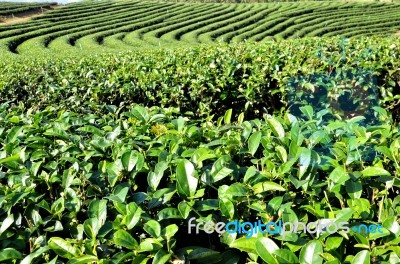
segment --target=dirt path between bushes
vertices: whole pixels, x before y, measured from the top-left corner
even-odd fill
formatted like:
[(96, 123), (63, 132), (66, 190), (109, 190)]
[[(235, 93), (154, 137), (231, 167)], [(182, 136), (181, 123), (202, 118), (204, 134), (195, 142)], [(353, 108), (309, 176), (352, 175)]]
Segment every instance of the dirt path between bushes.
[(45, 12), (56, 9), (61, 7), (61, 5), (51, 5), (49, 6), (45, 6), (44, 5), (43, 10), (39, 10), (23, 12), (14, 15), (14, 17), (10, 16), (4, 17), (0, 17), (0, 25), (8, 25), (15, 24), (28, 21), (29, 20), (34, 17), (38, 17), (43, 15)]

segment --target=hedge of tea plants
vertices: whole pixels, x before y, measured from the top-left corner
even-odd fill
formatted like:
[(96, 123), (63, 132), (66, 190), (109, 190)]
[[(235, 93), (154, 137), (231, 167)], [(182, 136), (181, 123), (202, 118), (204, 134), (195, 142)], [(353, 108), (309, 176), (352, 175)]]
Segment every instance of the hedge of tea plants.
[[(400, 263), (400, 199), (399, 69), (400, 41), (394, 38), (326, 39), (315, 38), (254, 44), (223, 45), (159, 51), (112, 53), (46, 57), (20, 57), (1, 54), (0, 79), (0, 262), (9, 263), (254, 263)], [(284, 236), (277, 234), (210, 233), (201, 226), (197, 235), (187, 224), (192, 217), (197, 222), (280, 222), (312, 222), (327, 219), (335, 223), (349, 222), (349, 232), (317, 233), (299, 231)], [(352, 229), (361, 225), (380, 224), (380, 232), (357, 232)]]
[(70, 56), (60, 55), (34, 57), (2, 54), (3, 59), (0, 63), (0, 94), (3, 101), (23, 105), (28, 108), (41, 109), (47, 106), (57, 105), (83, 113), (100, 111), (99, 106), (106, 104), (124, 107), (137, 103), (144, 106), (177, 107), (186, 115), (202, 118), (214, 115), (221, 116), (229, 109), (233, 109), (234, 116), (244, 112), (248, 118), (259, 117), (264, 113), (271, 113), (284, 107), (293, 111), (302, 105), (312, 104), (320, 110), (333, 107), (340, 116), (348, 116), (356, 113), (350, 109), (357, 109), (364, 114), (372, 114), (371, 107), (380, 105), (392, 114), (395, 119), (399, 117), (400, 71), (400, 42), (398, 38), (363, 37), (352, 39), (330, 38), (309, 38), (280, 41), (271, 40), (262, 44), (241, 44), (153, 50), (146, 50), (138, 52), (96, 53), (85, 52), (74, 53)]
[(17, 15), (23, 14), (27, 12), (39, 12), (41, 11), (43, 7), (49, 7), (58, 4), (55, 2), (48, 3), (40, 2), (33, 3), (13, 2), (1, 2), (0, 5), (0, 18), (14, 17), (12, 16)]

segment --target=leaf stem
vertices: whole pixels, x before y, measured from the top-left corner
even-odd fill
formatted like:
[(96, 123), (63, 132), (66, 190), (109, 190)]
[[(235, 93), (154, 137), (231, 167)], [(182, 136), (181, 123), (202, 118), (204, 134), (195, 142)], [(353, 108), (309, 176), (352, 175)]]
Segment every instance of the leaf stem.
[(333, 210), (330, 204), (329, 200), (327, 196), (326, 191), (324, 191), (324, 195), (327, 202), (328, 206), (329, 207), (331, 212), (333, 213)]

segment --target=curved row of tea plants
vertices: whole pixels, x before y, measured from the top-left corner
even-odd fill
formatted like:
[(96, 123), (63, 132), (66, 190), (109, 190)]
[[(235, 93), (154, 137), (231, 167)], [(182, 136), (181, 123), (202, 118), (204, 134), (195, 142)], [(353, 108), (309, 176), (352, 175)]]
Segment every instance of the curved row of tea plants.
[(100, 2), (75, 3), (46, 13), (29, 22), (18, 25), (0, 27), (0, 47), (3, 51), (8, 50), (15, 53), (28, 54), (46, 53), (50, 51), (68, 53), (72, 51), (100, 49), (121, 49), (144, 47), (157, 47), (162, 46), (171, 47), (184, 44), (196, 45), (201, 43), (234, 42), (245, 40), (256, 41), (265, 41), (271, 37), (284, 38), (295, 38), (301, 36), (348, 35), (355, 36), (372, 33), (390, 35), (400, 30), (399, 3), (355, 3), (333, 2), (277, 3), (252, 4), (180, 3), (167, 3), (128, 1), (98, 1)]
[(44, 7), (48, 7), (53, 5), (57, 5), (57, 3), (56, 2), (50, 3), (39, 3), (41, 2), (35, 3), (23, 3), (15, 2), (17, 3), (9, 2), (0, 2), (0, 18), (5, 17), (17, 15), (21, 13), (33, 11), (39, 11)]
[(244, 111), (248, 117), (257, 117), (266, 112), (271, 113), (285, 107), (289, 107), (295, 111), (298, 107), (312, 103), (316, 108), (335, 107), (343, 118), (353, 115), (368, 115), (372, 106), (380, 106), (386, 108), (397, 121), (400, 117), (400, 106), (398, 102), (400, 98), (400, 40), (396, 38), (374, 38), (341, 39), (337, 38), (327, 39), (310, 38), (276, 41), (272, 40), (263, 44), (238, 44), (144, 51), (140, 53), (126, 52), (87, 56), (54, 57), (35, 58), (2, 55), (4, 59), (0, 63), (0, 99), (16, 105), (22, 103), (29, 108), (43, 107), (57, 105), (80, 112), (99, 111), (99, 106), (106, 104), (122, 106), (137, 103), (147, 106), (178, 107), (184, 112), (190, 112), (197, 117), (223, 114), (227, 109), (234, 108), (234, 117)]

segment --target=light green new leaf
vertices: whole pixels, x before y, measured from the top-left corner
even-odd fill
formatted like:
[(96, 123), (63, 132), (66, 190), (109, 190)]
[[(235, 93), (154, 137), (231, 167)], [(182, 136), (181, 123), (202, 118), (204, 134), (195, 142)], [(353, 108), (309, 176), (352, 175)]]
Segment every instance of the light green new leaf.
[(198, 180), (195, 176), (195, 169), (193, 165), (190, 161), (183, 159), (178, 162), (176, 173), (177, 183), (177, 189), (180, 194), (187, 197), (193, 197), (195, 194), (198, 184)]
[(275, 244), (275, 242), (270, 239), (266, 237), (261, 237), (257, 239), (255, 247), (258, 255), (266, 262), (270, 264), (279, 264), (279, 263), (273, 254), (280, 248)]
[(333, 250), (337, 249), (341, 245), (343, 241), (343, 237), (337, 237), (332, 236), (328, 237), (325, 243), (326, 248), (324, 249), (327, 251)]
[(161, 236), (168, 240), (169, 240), (177, 233), (179, 229), (177, 225), (176, 224), (172, 224), (167, 226), (161, 230)]
[(135, 106), (132, 110), (131, 112), (134, 117), (143, 123), (147, 123), (147, 122), (149, 119), (149, 115), (147, 111), (144, 107), (140, 106)]
[(81, 253), (78, 247), (71, 245), (71, 243), (59, 237), (51, 237), (48, 242), (48, 246), (58, 255), (65, 258), (70, 259), (71, 259), (80, 255)]
[(250, 136), (248, 142), (248, 147), (249, 151), (253, 157), (256, 152), (260, 144), (261, 137), (262, 133), (259, 131)]
[(368, 250), (364, 250), (359, 252), (358, 252), (351, 262), (351, 264), (370, 264), (370, 254)]
[(382, 176), (390, 176), (391, 174), (389, 172), (382, 168), (376, 167), (367, 167), (361, 172), (364, 177)]
[(383, 227), (390, 231), (392, 233), (396, 235), (396, 237), (399, 237), (400, 235), (400, 226), (397, 219), (397, 216), (391, 216), (384, 220), (383, 224), (382, 222)]
[(246, 196), (247, 194), (247, 189), (243, 184), (239, 183), (235, 183), (231, 185), (230, 185), (226, 191), (225, 192), (226, 195), (233, 196)]
[(242, 237), (238, 239), (234, 240), (230, 246), (231, 248), (235, 248), (245, 252), (250, 253), (257, 254), (256, 248), (256, 244), (257, 238), (255, 237), (245, 238), (247, 237)]
[(340, 185), (345, 182), (349, 179), (350, 179), (350, 176), (348, 176), (345, 170), (341, 167), (336, 167), (329, 175), (329, 179), (334, 182), (335, 185)]
[(6, 158), (0, 159), (0, 164), (6, 163), (8, 162), (19, 161), (21, 160), (21, 156), (20, 154), (16, 154), (12, 156)]
[(49, 246), (44, 246), (46, 247), (41, 247), (37, 250), (27, 256), (22, 260), (20, 264), (31, 264), (35, 258), (37, 258), (48, 251), (50, 250)]
[(159, 223), (157, 221), (153, 220), (150, 220), (145, 224), (143, 229), (150, 235), (155, 238), (159, 237), (161, 233), (161, 227)]
[(235, 213), (235, 209), (233, 204), (230, 200), (223, 198), (219, 200), (219, 206), (222, 214), (227, 217), (231, 219), (233, 218)]
[(13, 224), (14, 220), (14, 216), (15, 215), (11, 214), (10, 215), (9, 214), (2, 223), (1, 227), (0, 228), (0, 236), (5, 231)]
[(272, 131), (276, 137), (282, 138), (285, 137), (285, 131), (283, 127), (279, 121), (273, 118), (267, 120), (268, 124), (272, 130)]
[(345, 208), (341, 210), (340, 210), (335, 217), (335, 223), (346, 222), (347, 222), (352, 218), (354, 211), (352, 208)]
[(89, 255), (85, 255), (80, 257), (74, 258), (68, 261), (67, 264), (85, 264), (94, 263), (98, 263), (98, 259), (94, 256)]
[(113, 240), (116, 245), (120, 246), (133, 250), (138, 249), (138, 245), (139, 246), (137, 242), (127, 231), (123, 230), (119, 230), (114, 233)]
[(326, 135), (326, 132), (324, 131), (316, 131), (310, 136), (309, 140), (310, 144), (314, 146), (318, 144)]
[(224, 117), (224, 122), (225, 124), (229, 124), (231, 123), (232, 109), (230, 109), (226, 111)]
[(205, 160), (212, 159), (216, 157), (214, 153), (210, 149), (206, 148), (198, 148), (193, 154), (192, 159), (193, 163), (197, 164), (199, 167), (202, 161), (203, 162)]
[(0, 261), (11, 260), (22, 259), (22, 254), (18, 251), (16, 249), (10, 248), (5, 248), (0, 251)]
[(139, 155), (141, 155), (141, 154), (135, 151), (129, 151), (125, 153), (122, 156), (121, 160), (125, 170), (129, 172), (131, 172), (136, 165), (139, 159)]
[(269, 181), (267, 182), (260, 182), (254, 185), (252, 188), (255, 194), (257, 194), (268, 191), (283, 191), (287, 190), (280, 185), (274, 182), (269, 182)]
[[(307, 105), (299, 108), (302, 113), (310, 120), (313, 118), (314, 111), (312, 107), (313, 106)], [(307, 83), (303, 86), (306, 88), (314, 92), (314, 87), (311, 83)]]
[(163, 246), (161, 242), (156, 239), (152, 238), (147, 238), (143, 240), (142, 240), (140, 244), (140, 248), (139, 252), (146, 252), (155, 251), (161, 249)]
[(288, 159), (288, 155), (286, 150), (285, 148), (281, 146), (277, 146), (275, 149), (277, 152), (278, 156), (283, 163), (286, 163)]
[(300, 158), (299, 160), (300, 166), (298, 176), (299, 179), (301, 179), (303, 175), (304, 175), (308, 168), (310, 164), (311, 160), (311, 152), (309, 149), (305, 148), (303, 148), (300, 154)]
[(108, 176), (108, 181), (111, 187), (115, 187), (114, 186), (117, 182), (121, 174), (123, 167), (121, 163), (123, 162), (110, 162), (106, 164), (106, 169)]
[(287, 249), (279, 249), (273, 252), (276, 259), (278, 262), (279, 263), (295, 264), (299, 263), (299, 261), (295, 254), (291, 251)]
[(181, 201), (178, 205), (178, 209), (180, 213), (182, 216), (182, 218), (186, 219), (189, 215), (192, 210), (192, 207), (194, 203), (194, 201), (189, 202), (191, 203), (185, 201)]
[(157, 163), (155, 167), (154, 172), (149, 172), (147, 179), (149, 186), (154, 190), (156, 190), (161, 180), (164, 175), (165, 170), (168, 168), (168, 162), (163, 161), (158, 163)]
[(100, 230), (99, 224), (97, 218), (88, 218), (90, 219), (86, 219), (83, 224), (83, 229), (85, 233), (88, 237), (89, 239), (93, 239), (96, 238), (97, 235), (99, 230)]
[(319, 254), (323, 254), (323, 249), (322, 244), (319, 240), (315, 240), (308, 242), (301, 250), (300, 255), (300, 259), (299, 259), (301, 264), (321, 264), (323, 263), (323, 259)]

